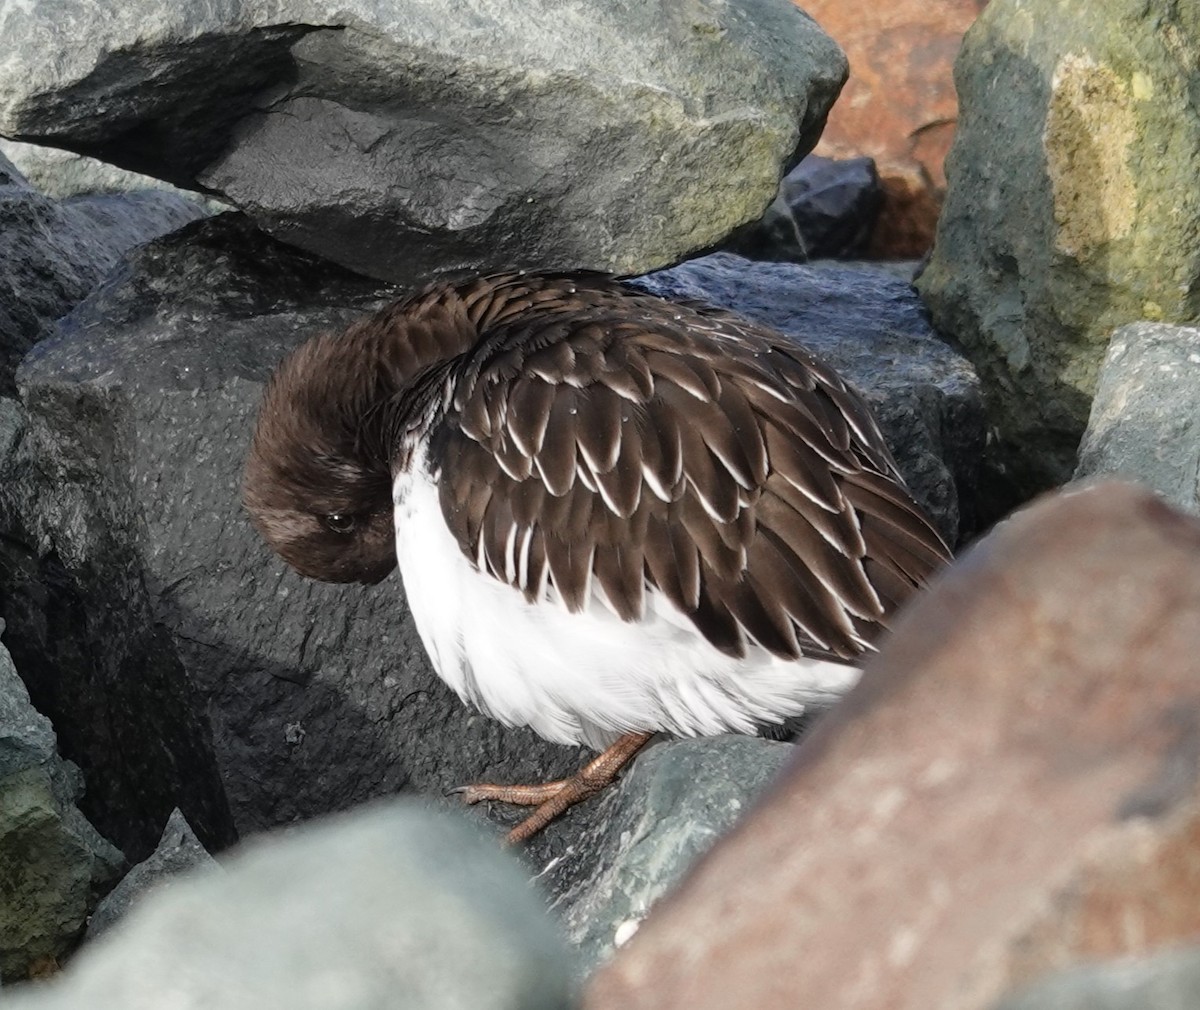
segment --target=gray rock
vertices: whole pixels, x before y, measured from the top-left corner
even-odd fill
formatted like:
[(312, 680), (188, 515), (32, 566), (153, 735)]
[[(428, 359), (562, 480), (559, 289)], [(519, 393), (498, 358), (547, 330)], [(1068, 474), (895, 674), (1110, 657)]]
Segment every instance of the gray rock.
[(757, 218), (774, 195), (781, 174), (813, 146), (847, 70), (844, 55), (813, 21), (785, 0), (690, 0), (686, 3), (562, 3), (386, 4), (368, 0), (295, 0), (282, 9), (276, 0), (181, 6), (169, 0), (108, 3), (47, 3), (0, 8), (0, 134), (52, 143), (227, 198), (279, 237), (366, 274), (409, 282), (446, 269), (481, 270), (522, 266), (588, 267), (628, 274), (653, 269), (715, 244), (738, 225)]
[(945, 164), (949, 184), (930, 264), (917, 282), (938, 328), (959, 342), (979, 369), (997, 437), (991, 446), (992, 467), (1015, 488), (1016, 500), (1069, 478), (1110, 334), (1120, 325), (1144, 319), (1186, 324), (1200, 318), (1200, 242), (1200, 197), (1193, 153), (1200, 148), (1200, 99), (1191, 55), (1200, 47), (1200, 5), (1169, 0), (1006, 0), (989, 4), (966, 35), (955, 72), (960, 107), (954, 142)]
[(875, 410), (896, 459), (917, 500), (927, 509), (951, 545), (978, 531), (978, 464), (985, 438), (983, 409), (978, 380), (970, 364), (935, 335), (911, 285), (887, 268), (825, 262), (805, 265), (753, 262), (722, 252), (641, 278), (638, 285), (673, 298), (698, 298), (774, 326), (816, 352), (856, 386)]
[(177, 809), (172, 812), (155, 851), (145, 860), (133, 867), (100, 903), (90, 918), (87, 927), (87, 939), (91, 941), (108, 930), (126, 915), (150, 893), (170, 885), (183, 871), (200, 868), (219, 868), (217, 864), (197, 838), (181, 812)]
[(1152, 487), (1174, 505), (1194, 513), (1200, 511), (1200, 328), (1143, 322), (1123, 326), (1113, 334), (1097, 384), (1090, 419), (1081, 444), (1076, 479), (1111, 473), (1135, 479)]
[(56, 148), (0, 139), (0, 156), (7, 158), (32, 186), (43, 195), (56, 199), (99, 194), (118, 194), (156, 189), (171, 192), (212, 212), (229, 209), (228, 205), (200, 197), (194, 192), (179, 189), (153, 177), (123, 170), (92, 158)]
[(1192, 1010), (1200, 1004), (1200, 949), (1186, 948), (1135, 958), (1125, 958), (1105, 963), (1087, 965), (1054, 974), (996, 1003), (993, 1010)]
[(514, 861), (500, 853), (494, 841), (449, 818), (408, 804), (395, 802), (255, 841), (227, 860), (228, 873), (193, 875), (152, 896), (102, 942), (84, 949), (57, 980), (5, 997), (12, 1010), (159, 1010), (166, 1006), (244, 1010), (374, 1010), (401, 1007), (417, 1010), (564, 1010), (571, 1005), (571, 961), (558, 930)]
[(183, 198), (163, 192), (80, 198), (63, 203), (40, 194), (0, 154), (0, 394), (14, 393), (13, 374), (22, 356), (49, 331), (50, 327), (94, 288), (129, 248), (172, 230), (203, 215), (202, 210)]
[(761, 219), (738, 229), (723, 246), (724, 250), (754, 259), (797, 263), (826, 258), (849, 259), (865, 255), (883, 200), (883, 192), (873, 160), (865, 157), (839, 161), (810, 154), (783, 179), (777, 196)]
[(556, 857), (540, 862), (540, 878), (557, 897), (552, 908), (561, 916), (571, 941), (580, 949), (581, 967), (591, 970), (631, 936), (656, 901), (680, 880), (689, 867), (724, 834), (773, 778), (795, 748), (790, 744), (746, 737), (730, 736), (658, 742), (640, 755), (620, 783), (582, 810), (569, 847)]
[(78, 768), (59, 757), (51, 722), (35, 711), (6, 649), (0, 644), (0, 896), (0, 975), (6, 981), (22, 979), (42, 960), (60, 957), (73, 947), (98, 896), (115, 878), (123, 862), (122, 854), (100, 836), (74, 805), (83, 790)]

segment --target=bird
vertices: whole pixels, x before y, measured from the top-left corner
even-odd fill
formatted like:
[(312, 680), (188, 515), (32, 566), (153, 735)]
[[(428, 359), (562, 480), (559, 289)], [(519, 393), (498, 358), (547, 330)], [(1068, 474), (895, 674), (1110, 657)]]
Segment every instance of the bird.
[(573, 777), (536, 785), (472, 784), (458, 790), (467, 803), (496, 800), (534, 808), (506, 837), (522, 843), (569, 807), (604, 788), (652, 737), (752, 733), (844, 695), (901, 606), (950, 560), (949, 548), (907, 487), (866, 401), (828, 365), (783, 333), (705, 302), (668, 300), (607, 275), (575, 271), (515, 271), (433, 284), (337, 331), (318, 334), (287, 354), (266, 383), (244, 468), (243, 501), (251, 521), (272, 549), (299, 574), (326, 582), (376, 584), (398, 567), (416, 627), (436, 674), (465, 702), (508, 726), (528, 726), (545, 739), (600, 752)]

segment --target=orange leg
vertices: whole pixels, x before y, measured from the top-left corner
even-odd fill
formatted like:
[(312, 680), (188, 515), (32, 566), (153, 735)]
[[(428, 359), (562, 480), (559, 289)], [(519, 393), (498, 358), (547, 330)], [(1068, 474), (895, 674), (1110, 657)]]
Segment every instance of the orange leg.
[(525, 841), (569, 808), (595, 794), (613, 781), (618, 773), (652, 737), (653, 733), (626, 733), (571, 778), (533, 786), (518, 786), (491, 784), (474, 784), (450, 790), (453, 794), (460, 794), (466, 803), (471, 804), (489, 800), (536, 807), (533, 813), (510, 831), (504, 840), (510, 845)]

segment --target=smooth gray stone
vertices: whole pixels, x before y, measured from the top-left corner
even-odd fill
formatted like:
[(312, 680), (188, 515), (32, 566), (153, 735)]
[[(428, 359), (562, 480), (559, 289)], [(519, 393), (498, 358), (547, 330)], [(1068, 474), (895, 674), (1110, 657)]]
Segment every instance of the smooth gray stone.
[(1135, 479), (1153, 488), (1175, 506), (1194, 513), (1200, 512), (1200, 328), (1141, 322), (1122, 327), (1113, 334), (1100, 374), (1087, 428), (1081, 444), (1075, 479), (1111, 474)]
[(1003, 999), (992, 1010), (1193, 1010), (1200, 1005), (1200, 949), (1187, 948), (1081, 966), (1055, 974)]
[(123, 918), (150, 893), (171, 885), (184, 871), (199, 868), (218, 869), (218, 865), (197, 838), (181, 812), (177, 809), (171, 813), (158, 845), (149, 857), (133, 867), (100, 903), (88, 921), (86, 938), (90, 941), (107, 931)]
[(411, 283), (445, 270), (479, 271), (552, 265), (635, 273), (655, 268), (717, 243), (738, 225), (762, 215), (783, 173), (813, 146), (848, 70), (845, 57), (814, 21), (786, 0), (703, 0), (566, 4), (553, 0), (400, 3), (375, 0), (263, 0), (181, 5), (172, 0), (0, 5), (0, 134), (51, 143), (228, 199), (282, 239), (371, 276)]
[(6, 992), (6, 1005), (15, 1010), (160, 1010), (166, 1007), (241, 1010), (563, 1010), (571, 1006), (572, 961), (558, 929), (514, 860), (502, 854), (495, 842), (458, 820), (408, 802), (394, 802), (253, 840), (223, 862), (228, 873), (194, 873), (151, 895), (102, 941), (84, 948), (59, 977), (38, 987)]

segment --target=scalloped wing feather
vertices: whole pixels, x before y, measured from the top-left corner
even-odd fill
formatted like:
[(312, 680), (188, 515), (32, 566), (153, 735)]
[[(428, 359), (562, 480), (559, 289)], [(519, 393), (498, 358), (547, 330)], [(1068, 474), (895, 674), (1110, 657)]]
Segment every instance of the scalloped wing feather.
[(599, 277), (513, 276), (493, 279), (490, 295), (478, 281), (460, 296), (480, 328), (479, 343), (452, 366), (453, 398), (432, 432), (430, 465), (438, 479), (443, 516), (462, 551), (486, 573), (520, 590), (528, 601), (552, 600), (577, 613), (597, 597), (625, 622), (642, 618), (647, 590), (659, 591), (719, 650), (739, 657), (751, 642), (784, 659), (811, 656), (850, 660), (862, 653), (897, 608), (950, 554), (903, 484), (877, 425), (864, 401), (830, 369), (783, 335), (720, 310), (670, 303)]

